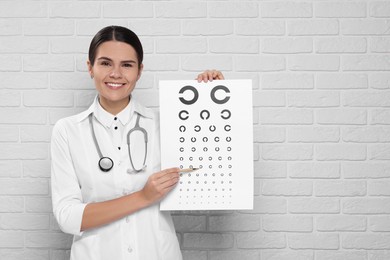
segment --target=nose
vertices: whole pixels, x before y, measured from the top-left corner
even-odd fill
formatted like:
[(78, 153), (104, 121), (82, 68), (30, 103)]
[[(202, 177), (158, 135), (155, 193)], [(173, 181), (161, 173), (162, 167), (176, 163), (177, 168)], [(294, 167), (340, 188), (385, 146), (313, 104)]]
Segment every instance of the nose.
[(122, 76), (120, 69), (120, 68), (117, 67), (113, 67), (113, 68), (109, 75), (111, 78), (121, 78)]

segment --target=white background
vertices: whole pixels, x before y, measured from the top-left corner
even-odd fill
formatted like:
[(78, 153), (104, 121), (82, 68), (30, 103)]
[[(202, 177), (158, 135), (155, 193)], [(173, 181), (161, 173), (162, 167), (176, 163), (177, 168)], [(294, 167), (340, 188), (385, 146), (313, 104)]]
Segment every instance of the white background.
[(158, 108), (158, 79), (193, 79), (202, 69), (215, 68), (222, 70), (228, 79), (253, 78), (255, 181), (254, 211), (194, 212), (174, 212), (174, 220), (185, 259), (208, 260), (226, 259), (297, 260), (390, 260), (390, 63), (390, 2), (369, 0), (247, 1), (41, 1), (0, 1), (0, 259), (57, 260), (67, 259), (71, 237), (60, 232), (51, 212), (50, 190), (49, 143), (52, 126), (58, 119), (83, 110), (90, 104), (95, 93), (86, 69), (87, 50), (92, 36), (105, 25), (116, 24), (127, 26), (139, 34), (145, 48), (145, 71), (135, 93), (148, 107)]

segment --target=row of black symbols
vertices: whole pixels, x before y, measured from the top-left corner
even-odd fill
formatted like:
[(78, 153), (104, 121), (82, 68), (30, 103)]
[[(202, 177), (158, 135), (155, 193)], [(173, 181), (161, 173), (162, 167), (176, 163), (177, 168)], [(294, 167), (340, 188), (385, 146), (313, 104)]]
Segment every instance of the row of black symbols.
[(220, 188), (222, 189), (214, 188), (203, 188), (199, 189), (199, 188), (197, 189), (193, 188), (195, 189), (185, 188), (180, 188), (179, 191), (183, 192), (188, 191), (186, 192), (194, 191), (198, 191), (207, 192), (207, 191), (211, 192), (218, 191), (216, 192), (221, 191), (233, 191), (233, 188)]
[[(214, 142), (218, 142), (220, 141), (220, 137), (217, 136), (213, 138)], [(232, 140), (233, 139), (229, 136), (225, 138), (226, 142), (231, 142)], [(191, 142), (196, 142), (197, 140), (197, 138), (196, 137), (192, 137), (190, 138)], [(203, 137), (202, 140), (204, 142), (208, 142), (209, 140), (209, 138), (207, 137)], [(181, 143), (185, 142), (185, 138), (184, 137), (180, 137), (179, 140)]]
[[(208, 174), (210, 173), (202, 173), (204, 174), (197, 172), (195, 173), (185, 173), (186, 176), (191, 177), (192, 175), (198, 177), (210, 177), (208, 176), (217, 177), (219, 176), (222, 177), (228, 176), (231, 177), (234, 175), (231, 173), (223, 173), (223, 172), (218, 174), (214, 172), (215, 173)], [(183, 176), (183, 173), (180, 175)]]
[[(207, 147), (203, 147), (203, 152), (208, 152), (209, 150), (209, 148)], [(180, 147), (179, 150), (180, 152), (184, 152), (185, 151), (184, 147)], [(215, 147), (215, 151), (218, 152), (221, 150), (220, 147)], [(196, 152), (197, 148), (196, 150), (196, 147), (192, 147), (191, 150), (192, 152)], [(229, 145), (226, 150), (230, 152), (231, 150), (232, 152), (232, 149)]]
[[(210, 125), (209, 128), (210, 132), (215, 132), (217, 129), (215, 125)], [(179, 127), (179, 131), (182, 132), (186, 132), (187, 128), (183, 125), (182, 125)], [(201, 126), (197, 125), (194, 126), (194, 131), (196, 132), (200, 132), (201, 130)], [(231, 131), (231, 126), (229, 125), (225, 125), (223, 129), (227, 132)]]
[[(230, 110), (226, 109), (222, 110), (220, 115), (222, 119), (226, 120), (230, 118), (231, 117), (231, 113)], [(189, 117), (189, 112), (186, 110), (181, 110), (178, 115), (181, 120), (187, 120)], [(202, 110), (200, 113), (200, 117), (202, 120), (206, 120), (210, 118), (210, 112), (207, 110)]]
[[(193, 165), (189, 165), (188, 169), (189, 168), (196, 168), (203, 169), (204, 166), (202, 165), (197, 166), (199, 167), (194, 167)], [(209, 164), (207, 168), (209, 169), (213, 169), (213, 165)], [(216, 168), (220, 169), (224, 168), (223, 165), (218, 165), (218, 167)], [(227, 167), (227, 168), (231, 169), (233, 167), (230, 163)], [(180, 165), (180, 169), (181, 169), (188, 168), (183, 166), (183, 165)]]
[(188, 180), (190, 181), (180, 181), (180, 184), (184, 184), (182, 183), (189, 184), (214, 184), (212, 185), (217, 184), (232, 184), (232, 181), (226, 182), (228, 181), (222, 181), (218, 182), (214, 181), (194, 181)]
[[(228, 93), (229, 95), (230, 91), (227, 87), (222, 85), (218, 85), (213, 88), (210, 93), (210, 96), (213, 102), (217, 104), (223, 104), (229, 101), (230, 97), (230, 96), (227, 95)], [(199, 96), (198, 90), (194, 87), (189, 85), (183, 87), (179, 90), (179, 94), (182, 94), (187, 91), (192, 91), (193, 95), (193, 99), (188, 100), (183, 97), (179, 97), (179, 99), (183, 104), (187, 105), (191, 105), (195, 103), (198, 100)], [(218, 90), (223, 91), (225, 92), (226, 96), (225, 97), (224, 99), (218, 99), (215, 94)]]
[[(198, 159), (199, 161), (203, 161), (204, 158), (201, 155)], [(214, 160), (213, 159), (212, 155), (211, 157), (210, 155), (207, 159), (210, 161)], [(193, 161), (194, 159), (191, 155), (188, 159), (189, 161)], [(220, 162), (223, 159), (223, 158), (224, 157), (220, 156), (217, 158)], [(229, 161), (233, 159), (231, 158), (233, 157), (229, 156), (227, 158)], [(179, 160), (182, 161), (184, 160), (184, 157), (180, 157)]]

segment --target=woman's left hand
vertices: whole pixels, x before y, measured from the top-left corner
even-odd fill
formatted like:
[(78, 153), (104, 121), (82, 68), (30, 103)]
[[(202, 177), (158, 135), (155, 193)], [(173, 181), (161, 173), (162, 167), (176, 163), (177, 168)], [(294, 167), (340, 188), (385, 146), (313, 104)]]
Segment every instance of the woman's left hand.
[(202, 81), (206, 82), (216, 80), (223, 80), (224, 78), (222, 72), (215, 70), (207, 70), (197, 76), (196, 80), (200, 83)]

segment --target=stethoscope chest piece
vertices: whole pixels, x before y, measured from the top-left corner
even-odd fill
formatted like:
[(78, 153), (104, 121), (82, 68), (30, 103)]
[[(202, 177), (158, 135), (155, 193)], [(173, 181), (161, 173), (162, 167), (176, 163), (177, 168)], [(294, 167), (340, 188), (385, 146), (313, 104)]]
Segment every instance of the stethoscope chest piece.
[(103, 172), (107, 172), (111, 170), (113, 168), (114, 164), (113, 160), (111, 158), (107, 157), (102, 157), (99, 161), (99, 167)]

